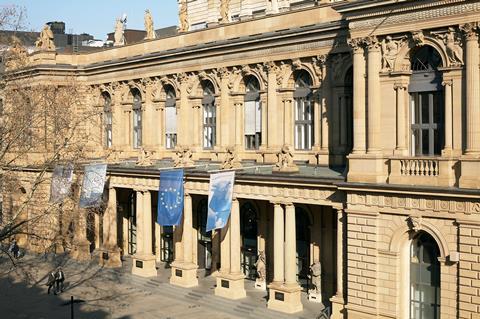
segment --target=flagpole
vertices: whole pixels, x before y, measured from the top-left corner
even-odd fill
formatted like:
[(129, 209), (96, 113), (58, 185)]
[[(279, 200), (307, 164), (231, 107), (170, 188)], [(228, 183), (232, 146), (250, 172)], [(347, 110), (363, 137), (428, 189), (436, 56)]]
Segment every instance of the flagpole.
[(214, 173), (232, 171), (237, 171), (251, 169), (266, 168), (273, 167), (276, 165), (258, 165), (256, 166), (244, 167), (238, 168), (226, 169), (210, 170), (206, 172), (208, 173)]

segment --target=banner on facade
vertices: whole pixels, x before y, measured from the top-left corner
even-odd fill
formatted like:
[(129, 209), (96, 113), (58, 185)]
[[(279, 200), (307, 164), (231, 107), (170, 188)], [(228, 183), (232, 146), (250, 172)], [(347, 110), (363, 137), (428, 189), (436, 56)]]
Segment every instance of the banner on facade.
[(94, 207), (98, 206), (101, 202), (105, 184), (106, 176), (107, 164), (90, 164), (85, 166), (85, 172), (83, 180), (82, 189), (79, 205), (81, 208)]
[(67, 165), (55, 165), (52, 175), (51, 187), (50, 196), (50, 203), (60, 203), (70, 194), (72, 181), (73, 181), (73, 166), (69, 164)]
[(235, 171), (230, 171), (226, 172), (223, 172), (210, 175), (209, 193), (208, 200), (208, 213), (206, 230), (207, 232), (214, 229), (223, 228), (226, 224), (230, 214), (232, 204), (233, 188), (235, 176)]
[(184, 187), (183, 182), (184, 172), (182, 168), (177, 170), (164, 171), (160, 173), (160, 183), (158, 199), (158, 207), (157, 222), (162, 226), (172, 226), (180, 224), (183, 211), (184, 199)]

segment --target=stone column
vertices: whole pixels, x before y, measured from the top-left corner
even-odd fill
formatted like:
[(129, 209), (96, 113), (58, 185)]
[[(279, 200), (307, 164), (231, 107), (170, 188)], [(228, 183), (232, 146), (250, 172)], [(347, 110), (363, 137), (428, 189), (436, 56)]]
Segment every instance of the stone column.
[(230, 220), (229, 220), (224, 228), (221, 229), (221, 242), (220, 246), (221, 252), (221, 273), (228, 274), (230, 273), (230, 260), (231, 262), (230, 253), (230, 231), (231, 227), (230, 224)]
[(260, 98), (261, 104), (261, 140), (260, 149), (266, 149), (268, 142), (268, 113), (267, 108), (268, 110), (267, 98), (266, 94), (261, 94), (261, 100)]
[(296, 279), (296, 238), (295, 215), (295, 209), (294, 205), (289, 203), (285, 205), (285, 285), (289, 287), (299, 287)]
[(344, 91), (340, 99), (341, 102), (340, 107), (340, 114), (339, 118), (340, 118), (339, 124), (340, 128), (340, 145), (341, 147), (346, 149), (347, 143), (347, 99), (346, 92)]
[(108, 204), (107, 208), (104, 213), (103, 218), (103, 251), (100, 257), (100, 264), (106, 267), (111, 268), (120, 267), (122, 266), (120, 249), (117, 243), (117, 206), (116, 189), (113, 187), (109, 187), (108, 198)]
[[(296, 280), (296, 243), (295, 208), (292, 203), (285, 204), (285, 229), (283, 229), (283, 210), (280, 204), (275, 203), (274, 210), (274, 280), (269, 286), (269, 293), (268, 308), (287, 313), (294, 313), (302, 311), (303, 307), (301, 300), (301, 289)], [(284, 264), (280, 261), (280, 257), (284, 257)], [(285, 232), (285, 243), (283, 242), (284, 230)], [(282, 268), (277, 268), (278, 263)]]
[[(177, 118), (177, 141), (179, 145), (188, 145), (192, 140), (194, 136), (194, 133), (190, 124), (195, 124), (193, 123), (189, 123), (188, 120), (183, 120), (191, 118), (189, 103), (188, 92), (189, 78), (186, 74), (182, 74), (179, 78), (180, 86), (180, 107)], [(193, 116), (194, 120), (196, 118)]]
[(314, 130), (314, 144), (313, 146), (314, 150), (318, 151), (320, 149), (321, 145), (321, 131), (322, 127), (321, 118), (321, 109), (322, 93), (320, 93), (321, 89), (319, 87), (318, 91), (318, 93), (314, 95), (313, 104), (314, 102), (314, 122), (313, 126)]
[(243, 138), (243, 123), (242, 121), (244, 117), (242, 116), (243, 114), (243, 101), (237, 98), (234, 102), (235, 116), (235, 148), (240, 149), (243, 143), (242, 144)]
[(327, 107), (327, 103), (331, 103), (330, 93), (331, 95), (330, 88), (331, 80), (330, 73), (331, 69), (327, 68), (327, 63), (324, 63), (322, 67), (322, 73), (325, 74), (325, 78), (322, 83), (322, 96), (320, 101), (321, 119), (321, 148), (324, 153), (328, 153), (329, 147), (329, 123), (328, 114), (330, 110)]
[(365, 97), (366, 93), (365, 89), (366, 85), (365, 80), (365, 72), (366, 66), (364, 54), (364, 47), (362, 39), (351, 39), (349, 43), (353, 51), (353, 87), (354, 91), (353, 94), (354, 142), (353, 153), (362, 154), (366, 152), (366, 110)]
[(343, 290), (343, 239), (343, 226), (344, 216), (343, 218), (344, 211), (340, 209), (341, 210), (337, 210), (337, 266), (337, 281), (336, 294), (330, 300), (332, 303), (332, 319), (344, 319), (343, 312), (345, 302)]
[(445, 97), (444, 95), (445, 101), (445, 143), (443, 151), (442, 149), (442, 154), (445, 156), (451, 156), (453, 149), (453, 122), (452, 115), (453, 117), (452, 102), (452, 80), (446, 80), (442, 82), (443, 87), (444, 85)]
[(289, 145), (293, 145), (294, 127), (294, 122), (293, 99), (290, 95), (290, 93), (286, 93), (282, 98), (283, 109), (284, 113), (284, 124), (283, 131), (284, 135), (283, 144)]
[[(230, 299), (240, 299), (246, 297), (246, 292), (244, 286), (244, 275), (241, 271), (240, 264), (241, 263), (240, 256), (241, 243), (240, 230), (240, 211), (238, 199), (233, 199), (232, 204), (229, 227), (230, 227), (230, 250), (230, 269), (229, 273), (224, 272), (222, 265), (222, 270), (217, 277), (217, 285), (215, 289), (215, 295), (216, 295)], [(222, 255), (222, 262), (226, 259)]]
[[(156, 108), (156, 110), (158, 115), (158, 123), (152, 123), (152, 127), (150, 129), (151, 131), (153, 127), (159, 127), (157, 135), (157, 141), (155, 141), (160, 147), (160, 148), (164, 149), (166, 145), (166, 128), (165, 113), (165, 109), (164, 105)], [(177, 123), (179, 122), (177, 116)], [(178, 125), (177, 125), (177, 131), (178, 129)], [(163, 103), (165, 102), (160, 102)]]
[(480, 155), (480, 127), (478, 124), (478, 120), (480, 117), (480, 93), (479, 88), (480, 76), (479, 72), (480, 54), (477, 30), (476, 24), (466, 31), (466, 95), (466, 149), (465, 153), (471, 155)]
[(396, 110), (397, 114), (396, 119), (396, 148), (394, 152), (397, 155), (408, 155), (407, 151), (407, 147), (406, 124), (407, 120), (405, 98), (405, 94), (406, 88), (405, 84), (401, 83), (395, 83), (394, 88), (396, 91)]
[(367, 94), (368, 98), (368, 115), (367, 117), (368, 123), (367, 142), (368, 140), (367, 152), (374, 154), (380, 152), (381, 130), (381, 90), (379, 73), (381, 69), (381, 55), (379, 43), (375, 36), (368, 39), (368, 51), (367, 62), (368, 72), (367, 76), (368, 84), (368, 90)]
[(87, 231), (87, 219), (88, 210), (81, 208), (77, 208), (77, 216), (76, 221), (74, 224), (75, 229), (74, 232), (73, 248), (71, 252), (71, 257), (76, 260), (81, 261), (86, 261), (91, 259), (90, 248), (90, 243), (87, 239), (86, 233)]
[(192, 130), (192, 140), (189, 144), (188, 142), (187, 145), (191, 145), (194, 147), (198, 147), (202, 145), (201, 137), (202, 135), (201, 133), (203, 125), (201, 119), (202, 118), (201, 113), (202, 108), (201, 107), (200, 102), (194, 101), (190, 102), (193, 103), (192, 108), (193, 129)]
[[(278, 102), (277, 91), (277, 82), (276, 73), (278, 68), (274, 62), (266, 63), (266, 68), (268, 73), (267, 96), (268, 105), (267, 110), (267, 115), (268, 125), (266, 135), (267, 133), (267, 145), (269, 149), (279, 148), (281, 144), (280, 140), (281, 138), (281, 127), (279, 121), (281, 117), (280, 116), (277, 107)], [(272, 162), (274, 159), (272, 157)]]
[(176, 259), (171, 265), (171, 269), (172, 271), (170, 279), (171, 284), (187, 288), (198, 286), (197, 271), (198, 266), (193, 261), (193, 239), (192, 235), (193, 231), (192, 220), (192, 199), (189, 194), (185, 193), (184, 200), (183, 225), (182, 242), (183, 256), (183, 260)]
[(151, 199), (151, 195), (150, 191), (142, 189), (143, 190), (136, 190), (136, 196), (137, 236), (137, 252), (133, 257), (132, 274), (144, 277), (156, 277), (157, 275), (155, 256), (152, 251), (152, 222)]

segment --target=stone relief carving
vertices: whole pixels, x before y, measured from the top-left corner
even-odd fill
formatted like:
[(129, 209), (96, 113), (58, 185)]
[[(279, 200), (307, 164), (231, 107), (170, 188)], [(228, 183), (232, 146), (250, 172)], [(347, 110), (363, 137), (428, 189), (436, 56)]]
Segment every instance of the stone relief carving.
[(459, 26), (460, 30), (463, 31), (464, 34), (467, 41), (472, 40), (478, 40), (478, 35), (479, 27), (477, 22), (471, 22)]
[(188, 147), (184, 146), (177, 146), (174, 162), (174, 167), (184, 167), (191, 166), (194, 164), (193, 159), (193, 154), (192, 152)]
[(149, 9), (145, 10), (144, 20), (144, 24), (146, 32), (146, 34), (145, 39), (150, 40), (154, 39), (156, 38), (156, 34), (154, 29), (154, 25), (152, 16), (149, 10), (147, 10)]
[(139, 166), (152, 166), (153, 164), (151, 157), (152, 157), (152, 152), (145, 150), (143, 147), (139, 149), (138, 159), (136, 163)]
[(463, 50), (461, 46), (461, 38), (458, 33), (453, 27), (449, 27), (447, 32), (442, 34), (436, 34), (436, 37), (442, 40), (445, 46), (447, 56), (451, 65), (458, 66), (464, 64), (463, 59)]
[(35, 45), (38, 49), (42, 50), (53, 51), (56, 49), (54, 42), (54, 37), (53, 33), (48, 25), (45, 25), (40, 33), (39, 37), (35, 43)]
[(189, 31), (190, 25), (189, 27), (188, 16), (187, 0), (178, 0), (180, 1), (179, 18), (179, 30), (180, 32), (184, 32)]
[(299, 170), (298, 166), (294, 163), (293, 158), (293, 154), (290, 149), (289, 145), (284, 145), (281, 150), (277, 154), (278, 161), (277, 162), (273, 168), (273, 171), (282, 172), (296, 172)]
[(418, 30), (420, 31), (412, 31), (411, 36), (412, 34), (412, 39), (414, 46), (423, 46), (425, 43), (425, 38), (424, 34), (422, 30)]
[(365, 39), (361, 38), (349, 38), (351, 39), (347, 39), (347, 43), (350, 47), (354, 53), (364, 53)]
[(28, 53), (21, 41), (18, 37), (12, 35), (11, 40), (12, 45), (8, 51), (7, 57), (5, 63), (6, 69), (10, 70), (20, 68), (26, 66), (28, 63)]
[(233, 146), (230, 146), (226, 148), (226, 152), (224, 160), (221, 166), (221, 169), (229, 169), (238, 168), (242, 167), (242, 166), (238, 158), (238, 155)]
[(394, 65), (400, 48), (402, 44), (406, 39), (405, 36), (398, 40), (394, 40), (391, 36), (387, 36), (386, 38), (382, 40), (381, 44), (382, 54), (382, 71), (390, 71), (394, 70)]
[(407, 221), (407, 224), (411, 231), (417, 232), (422, 230), (422, 217), (413, 216), (409, 216), (406, 221)]
[(324, 80), (326, 75), (326, 67), (327, 55), (319, 55), (315, 57), (312, 57), (312, 63), (315, 74), (320, 81), (320, 82)]

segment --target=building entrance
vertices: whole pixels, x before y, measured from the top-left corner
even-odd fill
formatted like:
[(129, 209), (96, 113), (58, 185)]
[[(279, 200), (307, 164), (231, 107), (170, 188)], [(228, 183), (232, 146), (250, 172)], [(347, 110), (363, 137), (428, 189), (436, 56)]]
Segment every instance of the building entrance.
[(197, 228), (198, 232), (197, 241), (197, 262), (199, 269), (210, 270), (212, 265), (212, 232), (206, 232), (207, 216), (207, 200), (203, 198), (200, 202), (197, 209)]
[(308, 278), (310, 263), (310, 220), (307, 211), (301, 207), (297, 207), (295, 216), (296, 220), (296, 245), (297, 267), (297, 280), (300, 285), (303, 289), (308, 289)]
[(241, 208), (240, 217), (242, 242), (241, 251), (241, 264), (243, 272), (247, 279), (256, 280), (256, 269), (255, 265), (257, 258), (258, 252), (257, 247), (257, 223), (258, 217), (257, 211), (253, 204), (247, 201)]

